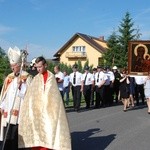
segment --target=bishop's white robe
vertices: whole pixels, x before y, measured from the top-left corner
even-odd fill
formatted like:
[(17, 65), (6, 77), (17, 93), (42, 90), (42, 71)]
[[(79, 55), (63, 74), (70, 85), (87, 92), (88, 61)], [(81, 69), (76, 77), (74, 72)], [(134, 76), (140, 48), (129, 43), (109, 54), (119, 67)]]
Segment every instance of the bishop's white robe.
[[(5, 111), (4, 112), (1, 117), (1, 124), (0, 137), (0, 141), (3, 141), (4, 135), (4, 127), (6, 127), (8, 123), (15, 125), (19, 124), (19, 116), (20, 108), (22, 104), (24, 96), (26, 92), (26, 90), (30, 83), (32, 79), (32, 77), (26, 71), (22, 71), (21, 75), (17, 77), (13, 75), (15, 74), (13, 73), (9, 74), (6, 78), (3, 85), (0, 97), (0, 108)], [(18, 84), (18, 80), (21, 80), (22, 82), (19, 86)]]

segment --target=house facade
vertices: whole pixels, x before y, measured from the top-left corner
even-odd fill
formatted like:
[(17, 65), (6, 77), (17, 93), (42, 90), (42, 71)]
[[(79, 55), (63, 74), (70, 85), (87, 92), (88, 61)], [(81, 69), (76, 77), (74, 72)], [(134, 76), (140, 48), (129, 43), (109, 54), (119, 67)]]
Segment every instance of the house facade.
[(100, 64), (100, 62), (102, 59), (102, 55), (107, 49), (107, 45), (106, 40), (105, 42), (103, 38), (98, 38), (87, 35), (86, 34), (76, 33), (73, 37), (62, 46), (54, 55), (55, 58), (61, 62), (65, 63), (68, 65), (72, 65), (79, 60), (81, 61), (82, 65), (83, 66), (87, 60), (89, 61), (89, 65), (93, 65), (93, 67), (95, 67)]

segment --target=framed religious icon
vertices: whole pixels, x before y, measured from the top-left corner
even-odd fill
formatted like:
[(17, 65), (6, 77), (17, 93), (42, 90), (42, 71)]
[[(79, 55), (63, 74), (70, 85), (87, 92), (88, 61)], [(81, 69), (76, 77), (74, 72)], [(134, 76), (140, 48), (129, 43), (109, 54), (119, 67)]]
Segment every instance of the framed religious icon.
[(150, 41), (129, 41), (128, 58), (128, 70), (129, 74), (134, 75), (147, 75), (150, 70)]

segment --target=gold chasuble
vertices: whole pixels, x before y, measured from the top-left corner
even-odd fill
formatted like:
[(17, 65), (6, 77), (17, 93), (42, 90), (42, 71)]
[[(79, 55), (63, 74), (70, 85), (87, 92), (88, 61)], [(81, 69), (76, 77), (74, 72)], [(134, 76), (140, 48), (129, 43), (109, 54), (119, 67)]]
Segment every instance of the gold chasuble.
[(39, 146), (51, 149), (58, 150), (71, 150), (71, 140), (68, 122), (64, 106), (54, 75), (50, 72), (48, 70), (48, 76), (47, 80), (45, 84), (44, 83), (43, 75), (41, 74), (36, 75), (32, 81), (28, 89), (22, 105), (20, 114), (19, 135), (19, 148), (35, 147), (39, 147)]

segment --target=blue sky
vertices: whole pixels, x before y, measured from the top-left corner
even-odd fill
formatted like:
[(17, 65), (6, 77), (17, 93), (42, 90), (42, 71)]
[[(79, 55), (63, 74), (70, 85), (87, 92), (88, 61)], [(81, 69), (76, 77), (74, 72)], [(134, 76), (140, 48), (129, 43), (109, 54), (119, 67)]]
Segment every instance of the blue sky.
[(29, 55), (28, 58), (29, 62), (32, 58), (43, 55), (46, 58), (53, 58), (53, 56), (59, 48), (61, 48), (74, 34), (78, 32), (86, 34), (97, 37), (104, 36), (106, 40), (112, 32), (112, 31), (117, 30), (120, 23), (128, 10), (134, 23), (134, 28), (138, 27), (142, 33), (141, 40), (150, 40), (150, 1), (148, 0), (141, 1), (137, 0), (77, 0), (0, 0), (0, 46), (7, 52), (8, 48), (11, 47), (17, 46), (21, 49), (25, 49), (27, 45)]

